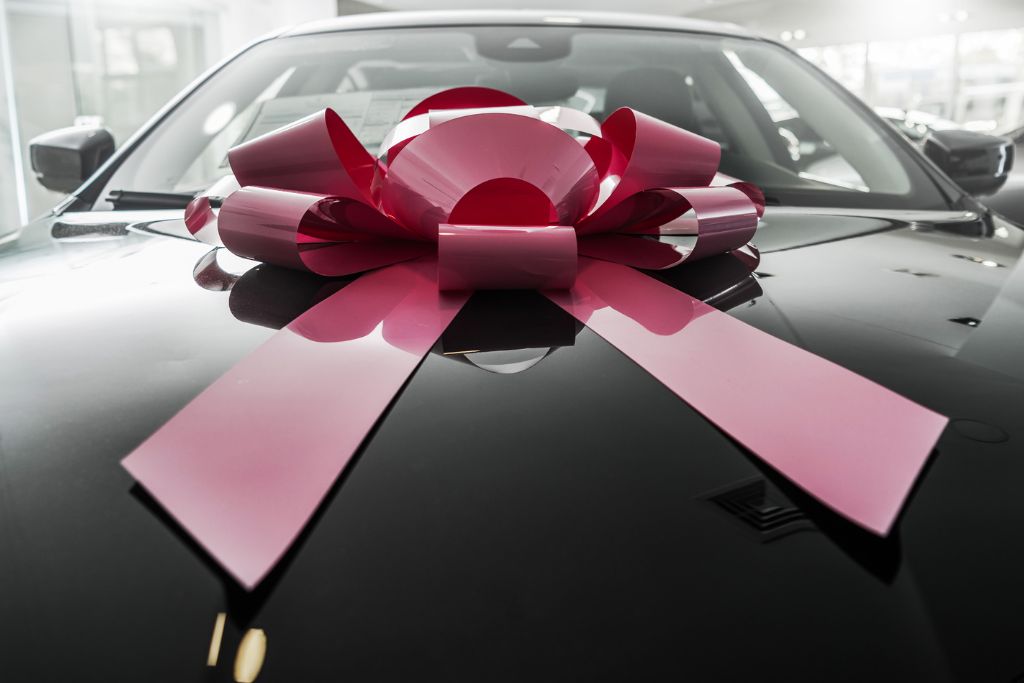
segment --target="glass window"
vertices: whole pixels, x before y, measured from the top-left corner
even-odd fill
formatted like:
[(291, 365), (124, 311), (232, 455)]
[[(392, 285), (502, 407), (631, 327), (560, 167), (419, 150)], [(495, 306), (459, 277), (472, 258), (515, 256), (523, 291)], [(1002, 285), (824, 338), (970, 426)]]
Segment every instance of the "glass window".
[[(77, 124), (102, 125), (111, 129), (118, 144), (123, 142), (160, 107), (194, 77), (208, 61), (206, 44), (215, 23), (213, 11), (197, 7), (183, 7), (178, 3), (149, 4), (107, 1), (71, 2), (64, 0), (34, 0), (30, 2), (0, 2), (0, 11), (8, 25), (10, 84), (17, 110), (14, 123), (0, 121), (5, 145), (12, 138), (3, 128), (17, 124), (20, 149), (16, 151), (29, 178), (20, 194), (28, 216), (38, 215), (58, 202), (64, 194), (47, 190), (32, 178), (28, 150), (29, 140), (48, 131)], [(0, 193), (5, 193), (15, 187), (13, 179), (0, 178)], [(19, 204), (0, 195), (0, 211)], [(0, 148), (0, 169), (12, 167), (2, 163), (4, 150)]]
[(952, 35), (943, 35), (907, 40), (870, 43), (868, 54), (869, 66), (871, 73), (871, 85), (868, 100), (875, 106), (897, 107), (925, 112), (946, 118), (950, 117), (954, 91), (953, 67), (955, 58), (956, 38)]
[(967, 33), (960, 36), (959, 47), (959, 90), (953, 117), (971, 129), (985, 131), (1007, 131), (1024, 123), (1024, 29), (1005, 30)]
[(798, 50), (800, 55), (826, 72), (853, 93), (861, 97), (865, 96), (866, 80), (867, 43), (856, 43), (852, 44), (802, 48)]
[(104, 64), (104, 71), (111, 76), (136, 76), (139, 72), (139, 65), (135, 55), (134, 43), (131, 31), (125, 28), (106, 28), (101, 33), (101, 41), (103, 46)]
[[(855, 190), (866, 191), (870, 189), (856, 170), (835, 148), (833, 144), (823, 138), (806, 119), (757, 73), (745, 65), (735, 52), (727, 50), (726, 55), (739, 73), (755, 93), (785, 142), (789, 158), (800, 177), (841, 186)], [(897, 191), (909, 190), (904, 176), (897, 180)]]
[(972, 31), (905, 40), (800, 48), (799, 53), (874, 107), (879, 114), (894, 124), (913, 141), (920, 142), (933, 130), (957, 128), (1002, 134), (1017, 130), (1024, 124), (1024, 28)]
[(239, 56), (194, 93), (134, 151), (113, 176), (95, 207), (111, 208), (102, 198), (111, 190), (198, 192), (230, 172), (225, 156), (229, 147), (268, 132), (325, 107), (335, 108), (365, 146), (375, 152), (389, 129), (420, 99), (439, 90), (462, 85), (480, 85), (503, 89), (535, 105), (560, 104), (582, 109), (601, 119), (616, 108), (627, 105), (720, 142), (723, 149), (722, 171), (758, 184), (780, 203), (850, 206), (935, 207), (944, 203), (930, 179), (877, 121), (862, 114), (848, 96), (787, 50), (760, 41), (674, 32), (539, 26), (493, 26), (326, 33), (268, 41)]

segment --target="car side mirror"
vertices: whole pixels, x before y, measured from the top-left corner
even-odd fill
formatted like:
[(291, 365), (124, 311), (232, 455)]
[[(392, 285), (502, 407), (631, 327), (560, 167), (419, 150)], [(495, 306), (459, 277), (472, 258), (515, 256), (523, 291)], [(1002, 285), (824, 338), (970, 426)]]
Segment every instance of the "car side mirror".
[(114, 152), (115, 144), (113, 136), (108, 129), (94, 126), (77, 126), (50, 131), (31, 140), (29, 146), (31, 165), (38, 181), (48, 189), (66, 193), (74, 191), (102, 165)]
[(1014, 157), (1014, 146), (1011, 140), (970, 131), (956, 130), (934, 131), (924, 140), (923, 152), (969, 194), (991, 194), (1003, 186), (1013, 165)]

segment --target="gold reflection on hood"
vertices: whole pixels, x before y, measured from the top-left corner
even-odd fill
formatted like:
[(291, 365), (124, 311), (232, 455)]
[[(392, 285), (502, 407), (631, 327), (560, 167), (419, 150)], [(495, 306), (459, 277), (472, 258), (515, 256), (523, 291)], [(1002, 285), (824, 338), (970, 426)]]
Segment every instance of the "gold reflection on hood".
[(243, 637), (237, 651), (234, 666), (234, 680), (238, 683), (253, 683), (258, 676), (262, 667), (266, 653), (267, 639), (265, 633), (262, 629), (249, 629)]
[(223, 635), (226, 618), (226, 613), (222, 612), (217, 614), (211, 639), (208, 655), (207, 666), (212, 667), (216, 666), (218, 661)]

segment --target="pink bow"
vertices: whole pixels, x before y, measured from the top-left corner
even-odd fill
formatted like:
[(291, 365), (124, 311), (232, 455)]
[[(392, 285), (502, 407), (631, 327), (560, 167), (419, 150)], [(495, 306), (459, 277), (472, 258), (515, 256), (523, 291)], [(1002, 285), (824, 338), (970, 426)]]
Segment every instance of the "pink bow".
[[(568, 289), (575, 279), (578, 254), (649, 269), (659, 269), (744, 247), (753, 235), (765, 202), (758, 188), (717, 174), (721, 148), (714, 142), (626, 107), (616, 111), (601, 125), (582, 112), (555, 107), (537, 109), (501, 91), (466, 86), (437, 93), (413, 108), (383, 144), (387, 164), (368, 153), (337, 114), (328, 109), (230, 150), (229, 161), (240, 188), (225, 200), (217, 221), (221, 243), (237, 255), (328, 276), (351, 274), (415, 258), (436, 247), (441, 289), (517, 288)], [(205, 196), (188, 208), (186, 223), (195, 235), (208, 228), (214, 217)], [(687, 247), (636, 237), (640, 235), (694, 235), (697, 243)], [(592, 137), (583, 145), (560, 128), (578, 128)]]

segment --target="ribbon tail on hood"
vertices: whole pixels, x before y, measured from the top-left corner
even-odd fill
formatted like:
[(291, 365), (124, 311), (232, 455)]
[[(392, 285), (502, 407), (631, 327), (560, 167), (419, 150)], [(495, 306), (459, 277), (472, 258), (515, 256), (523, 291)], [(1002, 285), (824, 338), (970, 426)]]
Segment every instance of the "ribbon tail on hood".
[(468, 293), (444, 294), (437, 289), (432, 262), (411, 262), (371, 272), (309, 310), (222, 376), (124, 460), (122, 464), (227, 571), (248, 589), (254, 588), (290, 547), (378, 419), (469, 297)]
[(576, 283), (572, 290), (544, 292), (549, 298), (625, 354), (728, 435), (827, 506), (866, 529), (883, 536), (888, 534), (948, 419), (846, 369), (774, 337), (631, 268), (602, 261), (582, 259)]

